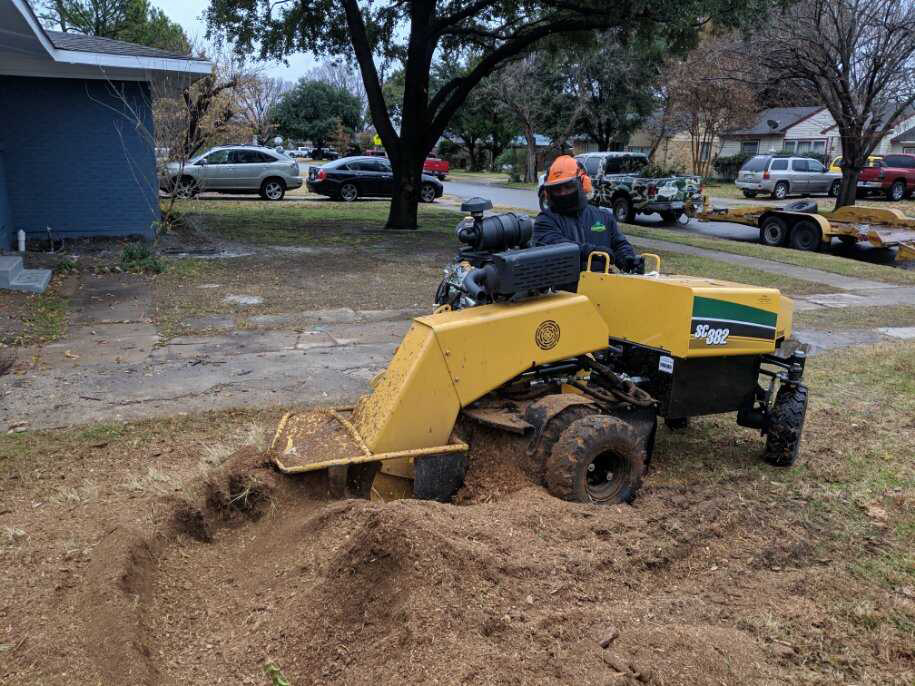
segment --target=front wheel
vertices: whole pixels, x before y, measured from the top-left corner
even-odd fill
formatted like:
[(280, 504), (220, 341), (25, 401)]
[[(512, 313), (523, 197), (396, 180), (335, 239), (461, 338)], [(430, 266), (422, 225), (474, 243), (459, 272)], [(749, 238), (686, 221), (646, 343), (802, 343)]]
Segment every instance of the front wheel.
[(774, 466), (787, 467), (794, 464), (798, 455), (800, 442), (806, 414), (808, 399), (807, 387), (800, 385), (783, 385), (779, 390), (769, 416), (767, 432), (767, 438), (764, 459)]
[(596, 415), (576, 420), (563, 432), (547, 460), (545, 474), (547, 488), (552, 495), (569, 501), (605, 505), (632, 502), (640, 487), (646, 466), (646, 454), (637, 430), (618, 418), (602, 415)]
[(427, 203), (433, 203), (436, 197), (436, 189), (431, 183), (427, 183), (423, 184), (420, 190), (420, 198), (422, 202)]
[(755, 191), (747, 190), (742, 190), (743, 194), (745, 198), (750, 199), (755, 198), (757, 194)]
[(283, 199), (286, 190), (284, 182), (278, 179), (267, 179), (261, 184), (260, 194), (262, 198), (272, 201), (278, 201)]
[(788, 236), (788, 230), (785, 221), (778, 217), (769, 217), (763, 223), (760, 229), (760, 243), (773, 247), (779, 247), (786, 244)]
[(677, 211), (668, 210), (659, 212), (662, 219), (662, 223), (667, 224), (672, 224), (676, 223), (681, 213)]
[(633, 210), (631, 201), (626, 196), (620, 196), (612, 201), (612, 207), (615, 217), (619, 223), (624, 223), (631, 221), (633, 217)]

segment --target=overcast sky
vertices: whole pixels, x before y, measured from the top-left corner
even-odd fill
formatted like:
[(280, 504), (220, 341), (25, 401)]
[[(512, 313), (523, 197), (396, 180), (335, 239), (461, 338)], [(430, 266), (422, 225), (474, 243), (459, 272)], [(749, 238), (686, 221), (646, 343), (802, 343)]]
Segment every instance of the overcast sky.
[[(206, 29), (205, 22), (202, 17), (209, 3), (208, 0), (152, 0), (152, 4), (158, 6), (169, 18), (178, 23), (184, 28), (186, 34), (192, 41), (196, 38), (204, 40)], [(281, 63), (271, 63), (266, 70), (270, 75), (279, 78), (289, 81), (295, 81), (302, 77), (311, 68), (316, 65), (316, 61), (311, 55), (297, 54), (288, 58), (288, 66)]]

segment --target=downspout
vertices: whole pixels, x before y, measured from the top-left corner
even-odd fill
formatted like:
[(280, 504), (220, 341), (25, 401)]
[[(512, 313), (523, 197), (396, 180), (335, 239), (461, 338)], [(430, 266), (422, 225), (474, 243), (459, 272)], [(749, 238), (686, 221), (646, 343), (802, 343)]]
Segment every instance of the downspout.
[(13, 238), (12, 215), (7, 190), (6, 174), (4, 162), (5, 146), (0, 141), (0, 254), (10, 248)]

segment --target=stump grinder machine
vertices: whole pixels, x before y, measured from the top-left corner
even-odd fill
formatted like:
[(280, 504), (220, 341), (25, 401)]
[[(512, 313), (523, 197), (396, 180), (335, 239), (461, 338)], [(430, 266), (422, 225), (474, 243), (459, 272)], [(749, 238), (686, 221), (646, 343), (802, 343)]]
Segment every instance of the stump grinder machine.
[(775, 466), (792, 466), (797, 456), (807, 403), (807, 388), (802, 382), (806, 355), (790, 340), (793, 304), (777, 290), (693, 276), (661, 275), (659, 257), (645, 254), (637, 273), (618, 273), (607, 253), (591, 253), (586, 270), (581, 271), (579, 246), (570, 244), (531, 247), (532, 221), (516, 214), (483, 216), (492, 204), (476, 197), (461, 207), (469, 216), (458, 225), (457, 237), (463, 245), (436, 293), (434, 313), (415, 318), (388, 366), (353, 407), (311, 410), (287, 414), (280, 422), (271, 449), (276, 467), (289, 474), (328, 469), (332, 489), (347, 497), (449, 499), (463, 483), (470, 447), (455, 429), (457, 421), (482, 424), (522, 436), (520, 461), (558, 498), (602, 505), (630, 501), (639, 488), (652, 451), (659, 417), (672, 428), (683, 428), (691, 416), (736, 412), (737, 424), (759, 430), (765, 438), (764, 459)]

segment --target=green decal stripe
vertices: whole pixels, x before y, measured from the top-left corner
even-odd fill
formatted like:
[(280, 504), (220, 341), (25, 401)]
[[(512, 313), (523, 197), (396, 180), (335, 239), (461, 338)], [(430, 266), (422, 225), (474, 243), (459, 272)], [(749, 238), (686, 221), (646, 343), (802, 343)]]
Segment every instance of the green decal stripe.
[(778, 314), (757, 308), (721, 300), (696, 296), (694, 300), (692, 318), (710, 318), (727, 319), (773, 327), (776, 325)]

